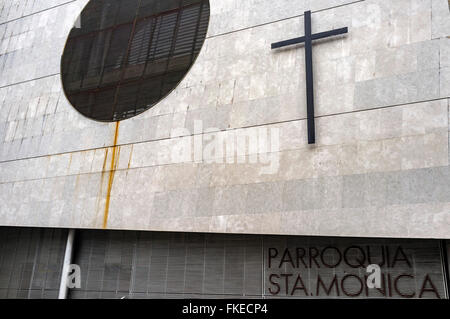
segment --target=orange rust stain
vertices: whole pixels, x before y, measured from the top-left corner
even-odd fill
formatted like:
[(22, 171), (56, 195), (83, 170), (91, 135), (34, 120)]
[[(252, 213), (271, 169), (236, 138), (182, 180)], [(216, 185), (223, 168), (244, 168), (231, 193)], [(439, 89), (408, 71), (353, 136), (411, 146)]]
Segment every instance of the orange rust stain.
[(105, 151), (105, 155), (102, 168), (101, 174), (101, 178), (100, 189), (99, 198), (101, 198), (103, 194), (103, 183), (105, 175), (106, 169), (107, 160), (108, 156), (109, 148), (106, 148)]
[(117, 168), (117, 164), (120, 153), (120, 147), (117, 147), (117, 143), (119, 130), (119, 123), (121, 122), (116, 122), (116, 126), (115, 130), (114, 141), (112, 151), (112, 156), (111, 160), (109, 173), (108, 186), (106, 196), (106, 202), (104, 211), (103, 224), (103, 229), (107, 228), (108, 219), (110, 202), (111, 192), (114, 179), (115, 172)]
[(133, 143), (131, 146), (130, 155), (128, 163), (128, 169), (130, 169), (132, 157), (134, 144), (133, 146)]
[(102, 168), (102, 174), (104, 174), (106, 167), (107, 160), (109, 148), (106, 148), (105, 152), (105, 156)]
[(103, 188), (104, 180), (106, 169), (107, 160), (108, 156), (109, 148), (106, 148), (105, 150), (105, 154), (102, 169), (101, 174), (100, 187), (97, 203), (96, 216), (95, 220), (97, 220), (98, 213), (100, 208), (101, 199), (103, 195)]

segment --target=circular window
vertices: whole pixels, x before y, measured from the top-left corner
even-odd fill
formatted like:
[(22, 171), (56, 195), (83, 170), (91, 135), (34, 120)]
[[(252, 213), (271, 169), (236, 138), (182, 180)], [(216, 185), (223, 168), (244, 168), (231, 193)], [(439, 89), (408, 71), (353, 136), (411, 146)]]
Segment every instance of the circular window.
[(118, 121), (132, 117), (152, 107), (167, 95), (179, 84), (194, 62), (204, 42), (209, 22), (209, 0), (91, 0), (81, 13), (69, 35), (61, 61), (61, 75), (65, 94), (72, 105), (82, 114), (92, 119), (102, 121)]

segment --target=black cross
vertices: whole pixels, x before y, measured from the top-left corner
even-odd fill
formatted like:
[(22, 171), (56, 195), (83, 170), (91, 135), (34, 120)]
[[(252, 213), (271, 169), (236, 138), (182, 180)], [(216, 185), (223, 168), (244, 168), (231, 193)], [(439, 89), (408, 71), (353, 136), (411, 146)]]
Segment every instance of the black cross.
[(312, 34), (311, 19), (311, 11), (304, 12), (304, 21), (305, 36), (271, 44), (271, 49), (276, 49), (295, 44), (305, 43), (305, 53), (306, 75), (307, 110), (308, 136), (308, 144), (315, 144), (315, 130), (314, 107), (313, 73), (312, 58), (312, 41), (322, 39), (333, 36), (344, 34), (348, 32), (348, 28), (347, 27), (319, 33)]

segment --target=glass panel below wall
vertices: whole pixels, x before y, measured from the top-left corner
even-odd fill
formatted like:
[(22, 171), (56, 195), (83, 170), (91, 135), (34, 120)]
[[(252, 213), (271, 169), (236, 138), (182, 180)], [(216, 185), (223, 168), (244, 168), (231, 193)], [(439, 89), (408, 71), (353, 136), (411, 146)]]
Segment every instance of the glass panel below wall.
[[(80, 266), (81, 289), (70, 289), (69, 298), (406, 298), (448, 298), (445, 277), (446, 268), (445, 253), (440, 240), (343, 238), (253, 235), (179, 233), (121, 231), (77, 230), (75, 239), (73, 263)], [(15, 228), (0, 227), (0, 298), (57, 298), (67, 234), (67, 230), (57, 229)], [(380, 269), (375, 282), (367, 279), (374, 278), (368, 269), (368, 265)], [(377, 287), (370, 287), (377, 282)]]
[[(440, 240), (377, 239), (316, 237), (170, 233), (114, 231), (78, 231), (76, 263), (81, 266), (83, 277), (81, 290), (72, 290), (71, 298), (281, 298), (446, 298)], [(379, 288), (370, 288), (367, 283), (369, 265), (380, 265)]]

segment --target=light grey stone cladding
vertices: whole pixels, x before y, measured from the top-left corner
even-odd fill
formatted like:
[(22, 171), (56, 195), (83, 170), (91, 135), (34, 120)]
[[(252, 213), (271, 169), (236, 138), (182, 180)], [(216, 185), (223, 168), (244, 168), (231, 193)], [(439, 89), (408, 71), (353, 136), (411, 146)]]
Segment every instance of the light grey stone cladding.
[[(138, 230), (366, 237), (450, 238), (449, 104), (450, 100), (450, 12), (447, 0), (325, 0), (315, 1), (297, 0), (211, 0), (211, 19), (206, 42), (194, 66), (176, 90), (149, 111), (119, 124), (94, 122), (77, 113), (64, 96), (60, 79), (60, 59), (69, 30), (87, 0), (0, 1), (0, 225), (18, 226), (129, 229)], [(230, 133), (245, 133), (264, 128), (279, 128), (278, 168), (273, 174), (261, 174), (267, 163), (250, 163), (254, 150), (246, 148), (240, 158), (242, 164), (219, 163), (224, 154), (206, 154), (203, 158), (173, 159), (173, 151), (182, 141), (190, 142), (198, 139), (207, 146), (208, 138)], [(345, 36), (314, 44), (313, 51), (315, 83), (317, 145), (307, 146), (304, 51), (302, 46), (275, 51), (270, 50), (270, 43), (303, 35), (303, 13), (312, 9), (313, 33), (347, 26), (350, 32)], [(203, 128), (216, 128), (204, 133), (195, 132), (195, 121), (202, 121)]]

